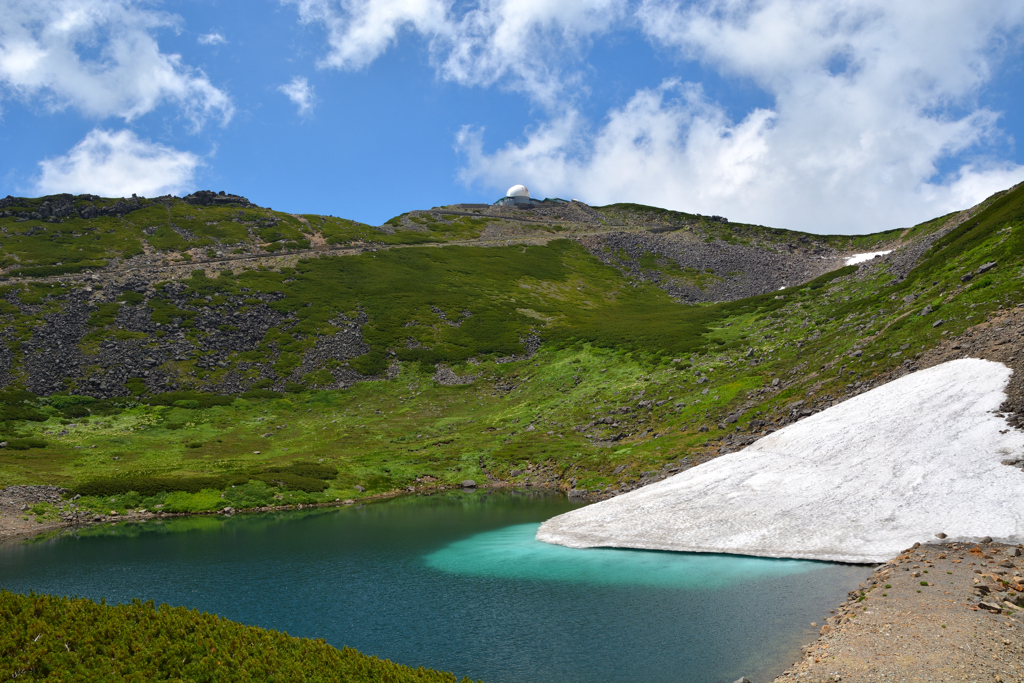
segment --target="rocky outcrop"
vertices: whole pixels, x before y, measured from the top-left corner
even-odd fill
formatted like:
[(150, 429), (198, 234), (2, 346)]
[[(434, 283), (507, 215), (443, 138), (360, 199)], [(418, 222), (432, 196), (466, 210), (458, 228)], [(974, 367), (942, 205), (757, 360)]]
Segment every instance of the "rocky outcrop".
[(244, 207), (254, 206), (249, 200), (244, 197), (232, 194), (228, 194), (223, 191), (217, 192), (205, 190), (201, 190), (185, 196), (181, 199), (189, 204), (202, 206), (221, 205), (239, 206)]

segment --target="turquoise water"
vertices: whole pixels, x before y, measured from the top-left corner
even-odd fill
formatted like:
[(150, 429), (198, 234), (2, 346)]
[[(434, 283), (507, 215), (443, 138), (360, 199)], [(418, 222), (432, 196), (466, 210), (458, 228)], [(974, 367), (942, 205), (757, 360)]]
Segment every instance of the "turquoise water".
[(181, 519), (141, 524), (108, 525), (41, 541), (0, 546), (0, 587), (124, 602), (134, 597), (196, 608), (242, 622), (344, 645), (410, 665), (432, 667), (492, 683), (617, 682), (730, 683), (742, 675), (762, 683), (797, 659), (799, 647), (812, 638), (811, 621), (820, 622), (868, 573), (868, 569), (833, 564), (726, 556), (605, 549), (574, 550), (540, 543), (532, 537), (541, 521), (579, 506), (561, 497), (479, 493), (407, 498), (360, 508)]
[(600, 586), (638, 586), (698, 590), (721, 589), (746, 583), (755, 578), (760, 580), (818, 571), (827, 565), (807, 561), (770, 559), (729, 555), (665, 552), (602, 548), (576, 549), (540, 542), (534, 538), (540, 523), (515, 525), (479, 534), (450, 544), (426, 556), (426, 566), (455, 574), (513, 580), (527, 580), (590, 584)]

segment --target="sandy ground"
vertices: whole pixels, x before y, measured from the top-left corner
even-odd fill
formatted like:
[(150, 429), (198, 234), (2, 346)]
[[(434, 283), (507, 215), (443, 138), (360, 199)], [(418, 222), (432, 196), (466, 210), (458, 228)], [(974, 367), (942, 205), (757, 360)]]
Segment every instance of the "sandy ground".
[(804, 657), (774, 682), (779, 683), (838, 681), (849, 683), (888, 681), (1024, 682), (1024, 605), (1011, 608), (1005, 599), (1024, 601), (1024, 551), (1020, 547), (995, 544), (952, 544), (919, 546), (880, 567), (821, 627), (820, 639), (804, 648)]

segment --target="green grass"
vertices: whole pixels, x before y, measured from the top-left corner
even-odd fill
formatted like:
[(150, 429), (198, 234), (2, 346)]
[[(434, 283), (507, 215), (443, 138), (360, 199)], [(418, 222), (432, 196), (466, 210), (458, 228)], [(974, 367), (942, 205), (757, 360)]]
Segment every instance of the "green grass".
[(0, 675), (1, 679), (68, 681), (144, 681), (167, 680), (185, 681), (290, 682), (458, 683), (453, 674), (420, 668), (415, 669), (361, 654), (350, 648), (335, 649), (320, 639), (295, 638), (279, 632), (243, 625), (200, 611), (136, 601), (122, 605), (108, 605), (84, 599), (30, 594), (26, 596), (0, 589)]

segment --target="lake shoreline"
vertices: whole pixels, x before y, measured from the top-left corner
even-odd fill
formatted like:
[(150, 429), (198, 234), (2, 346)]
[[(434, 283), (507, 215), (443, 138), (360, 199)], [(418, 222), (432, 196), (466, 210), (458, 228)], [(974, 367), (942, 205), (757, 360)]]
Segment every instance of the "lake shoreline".
[[(1001, 603), (998, 613), (977, 606), (981, 596), (973, 587), (979, 583), (1011, 580), (1024, 569), (1024, 546), (952, 543), (915, 547), (882, 565), (843, 602), (837, 606), (815, 640), (802, 647), (803, 657), (775, 679), (773, 683), (793, 683), (804, 680), (858, 682), (875, 681), (883, 674), (907, 679), (916, 676), (965, 675), (963, 667), (970, 667), (977, 681), (1024, 681), (1024, 605), (1016, 611)], [(510, 482), (489, 482), (484, 486), (467, 489), (450, 486), (426, 487), (416, 491), (398, 490), (343, 501), (201, 512), (131, 512), (121, 515), (97, 515), (88, 520), (74, 517), (38, 522), (10, 504), (0, 506), (0, 543), (26, 541), (46, 535), (95, 526), (198, 516), (212, 516), (356, 506), (412, 495), (429, 495), (450, 491), (493, 491), (515, 488)], [(556, 493), (555, 486), (537, 485), (528, 489)], [(1009, 562), (1013, 567), (997, 566), (999, 562)]]
[(1013, 606), (1004, 597), (1023, 603), (1024, 547), (994, 543), (952, 543), (916, 546), (881, 566), (820, 626), (820, 637), (802, 648), (803, 657), (776, 679), (773, 683), (795, 683), (799, 681), (838, 681), (854, 683), (883, 680), (941, 680), (997, 682), (1024, 681), (1024, 604)]
[(52, 492), (62, 490), (55, 487), (12, 486), (0, 490), (0, 543), (24, 541), (55, 532), (126, 522), (137, 522), (197, 516), (232, 516), (236, 514), (245, 514), (340, 507), (357, 507), (364, 504), (388, 500), (403, 496), (419, 496), (447, 492), (463, 492), (518, 489), (555, 493), (561, 489), (546, 483), (540, 483), (524, 486), (505, 481), (490, 481), (486, 485), (471, 487), (421, 485), (412, 490), (400, 489), (348, 499), (313, 503), (237, 509), (228, 507), (217, 510), (193, 512), (129, 511), (124, 514), (83, 515), (77, 512), (63, 512), (58, 519), (33, 518), (27, 508), (40, 501), (39, 489), (48, 489)]

